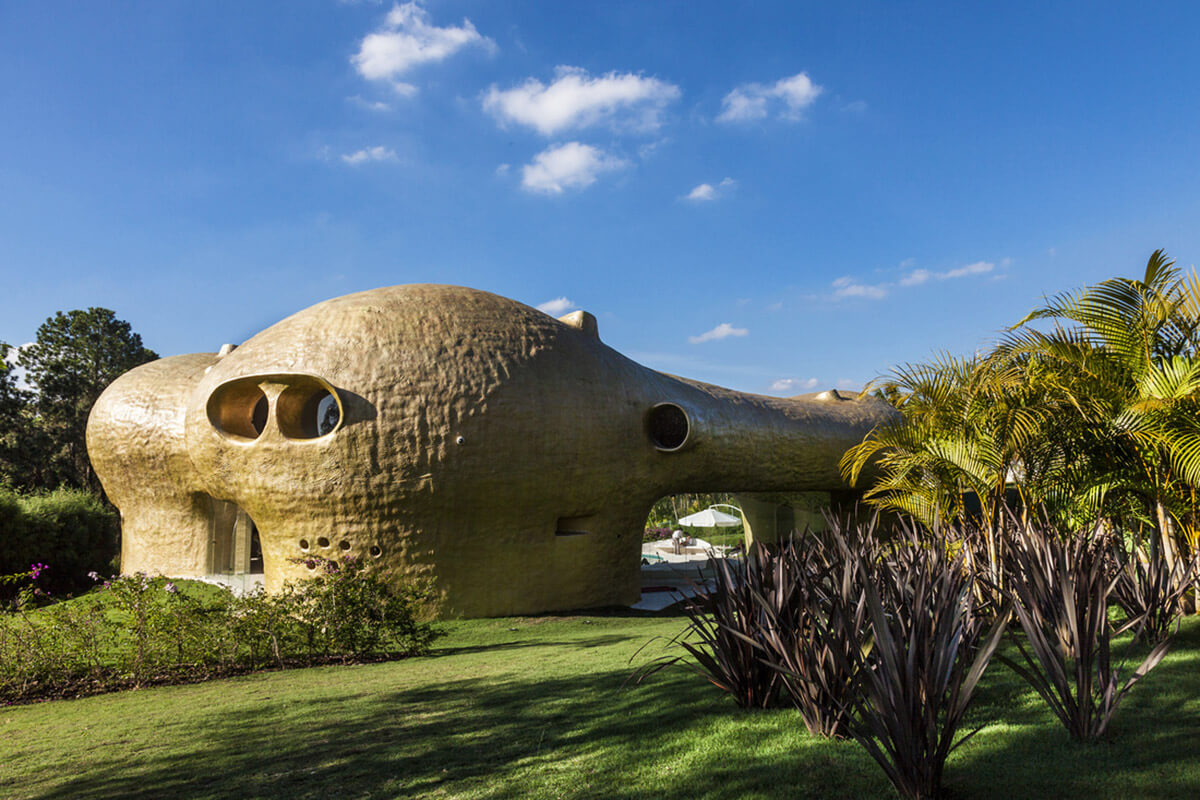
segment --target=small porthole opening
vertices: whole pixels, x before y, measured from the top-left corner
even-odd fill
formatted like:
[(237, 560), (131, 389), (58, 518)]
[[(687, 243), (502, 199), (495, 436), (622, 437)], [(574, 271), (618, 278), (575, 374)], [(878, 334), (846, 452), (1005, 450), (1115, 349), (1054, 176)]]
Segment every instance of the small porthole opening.
[(317, 546), (323, 548), (328, 548), (330, 545), (330, 540), (326, 537), (319, 537), (317, 540)]
[(300, 539), (299, 542), (299, 548), (303, 551), (308, 551), (310, 546), (307, 539)]
[(347, 551), (351, 549), (351, 545), (349, 541), (343, 539), (339, 544), (339, 549), (343, 551)]
[(687, 441), (690, 431), (690, 421), (685, 411), (678, 405), (671, 403), (660, 403), (652, 408), (647, 418), (647, 432), (654, 446), (661, 451), (674, 451), (680, 449)]
[(382, 549), (377, 545), (372, 545), (369, 549), (369, 553), (372, 557), (377, 558), (382, 557)]

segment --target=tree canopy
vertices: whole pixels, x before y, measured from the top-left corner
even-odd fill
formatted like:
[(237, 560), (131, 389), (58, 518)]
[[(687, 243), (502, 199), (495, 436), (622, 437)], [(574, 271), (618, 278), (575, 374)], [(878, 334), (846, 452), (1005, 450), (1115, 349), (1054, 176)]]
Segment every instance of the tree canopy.
[[(95, 307), (56, 313), (39, 327), (34, 342), (20, 349), (15, 364), (25, 370), (29, 391), (16, 388), (12, 368), (6, 363), (0, 377), (0, 456), (0, 479), (20, 488), (53, 488), (61, 485), (99, 490), (87, 456), (85, 438), (88, 414), (102, 391), (122, 373), (159, 356), (143, 346), (140, 335), (108, 309)], [(0, 353), (7, 354), (11, 347), (0, 342)]]

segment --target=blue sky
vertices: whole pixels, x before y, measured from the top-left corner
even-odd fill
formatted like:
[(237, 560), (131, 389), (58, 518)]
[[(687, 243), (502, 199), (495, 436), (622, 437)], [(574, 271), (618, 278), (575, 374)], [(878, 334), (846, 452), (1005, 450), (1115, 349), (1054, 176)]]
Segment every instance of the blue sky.
[(20, 345), (53, 311), (97, 305), (113, 308), (160, 354), (214, 351), (321, 299), (379, 286), (423, 282), (469, 285), (563, 312), (582, 307), (596, 314), (604, 341), (651, 367), (748, 391), (783, 394), (861, 383), (939, 350), (972, 353), (1048, 295), (1118, 274), (1138, 275), (1151, 251), (1163, 246), (1186, 267), (1200, 254), (1200, 12), (1193, 3), (918, 3), (515, 2), (436, 0), (415, 4), (300, 0), (250, 2), (0, 3), (0, 340)]

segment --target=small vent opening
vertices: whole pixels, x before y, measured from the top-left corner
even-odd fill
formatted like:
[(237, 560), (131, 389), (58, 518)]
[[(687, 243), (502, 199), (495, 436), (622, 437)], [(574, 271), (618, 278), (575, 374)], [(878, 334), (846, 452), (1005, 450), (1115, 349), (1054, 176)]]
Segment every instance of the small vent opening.
[(556, 526), (555, 535), (559, 537), (567, 537), (587, 535), (593, 530), (595, 518), (593, 514), (588, 516), (566, 517), (559, 518)]

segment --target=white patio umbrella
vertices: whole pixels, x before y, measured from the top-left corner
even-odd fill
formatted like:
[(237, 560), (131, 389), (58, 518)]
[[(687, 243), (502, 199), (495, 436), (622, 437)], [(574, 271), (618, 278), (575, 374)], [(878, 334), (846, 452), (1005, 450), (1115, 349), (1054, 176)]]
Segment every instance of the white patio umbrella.
[(679, 525), (693, 527), (733, 527), (741, 524), (742, 520), (738, 517), (719, 511), (713, 508), (709, 508), (704, 510), (681, 518), (677, 520)]

